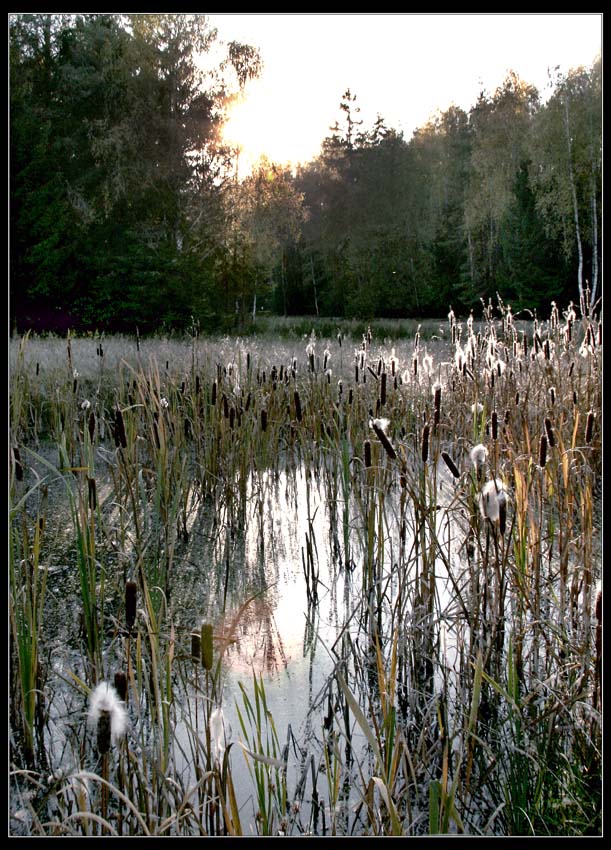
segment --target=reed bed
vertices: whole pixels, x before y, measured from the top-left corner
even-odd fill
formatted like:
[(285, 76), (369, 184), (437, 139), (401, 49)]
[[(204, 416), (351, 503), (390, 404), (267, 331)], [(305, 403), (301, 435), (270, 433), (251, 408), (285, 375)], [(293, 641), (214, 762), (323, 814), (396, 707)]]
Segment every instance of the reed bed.
[[(571, 304), (544, 319), (517, 317), (501, 302), (465, 319), (454, 317), (403, 339), (377, 339), (375, 325), (353, 337), (350, 327), (323, 338), (314, 331), (280, 337), (151, 339), (109, 337), (13, 339), (10, 348), (10, 696), (11, 833), (17, 835), (503, 835), (580, 835), (601, 833), (602, 591), (601, 581), (602, 327), (599, 317)], [(269, 703), (270, 679), (246, 670), (232, 699), (227, 696), (230, 673), (253, 611), (271, 611), (281, 565), (289, 561), (301, 575), (294, 617), (304, 617), (302, 657), (308, 659), (311, 688), (298, 716), (281, 729)]]

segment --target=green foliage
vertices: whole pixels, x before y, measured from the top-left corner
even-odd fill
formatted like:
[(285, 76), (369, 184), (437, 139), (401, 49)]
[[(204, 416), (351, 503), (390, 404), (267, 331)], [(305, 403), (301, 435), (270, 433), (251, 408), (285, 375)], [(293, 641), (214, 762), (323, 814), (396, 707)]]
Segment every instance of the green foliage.
[(261, 311), (363, 319), (444, 316), (449, 305), (464, 313), (499, 293), (504, 300), (532, 309), (578, 297), (589, 287), (592, 305), (600, 295), (602, 178), (601, 62), (558, 78), (551, 99), (542, 106), (537, 91), (510, 72), (494, 93), (482, 92), (469, 113), (453, 105), (433, 117), (407, 141), (379, 115), (369, 129), (362, 122), (356, 95), (348, 88), (339, 103), (339, 119), (321, 144), (321, 154), (294, 173), (266, 160), (241, 180), (235, 151), (224, 146), (219, 132), (232, 99), (261, 69), (264, 58), (251, 46), (231, 41), (217, 67), (204, 74), (195, 58), (215, 44), (217, 34), (201, 14), (36, 14), (10, 16), (11, 313), (20, 328), (51, 329), (49, 314), (63, 308), (64, 325), (124, 331), (186, 328), (194, 315), (203, 330), (242, 328)]

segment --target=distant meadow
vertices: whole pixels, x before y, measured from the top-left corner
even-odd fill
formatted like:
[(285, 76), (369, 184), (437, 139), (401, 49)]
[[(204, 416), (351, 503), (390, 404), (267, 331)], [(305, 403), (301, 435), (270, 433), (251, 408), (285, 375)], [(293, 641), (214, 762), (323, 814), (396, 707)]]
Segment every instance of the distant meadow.
[(550, 305), (546, 316), (519, 315), (500, 301), (471, 315), (419, 321), (261, 320), (253, 336), (207, 336), (197, 329), (171, 336), (15, 335), (10, 340), (9, 708), (10, 834), (14, 836), (249, 836), (599, 835), (602, 831), (602, 632), (601, 481), (602, 323), (586, 304)]

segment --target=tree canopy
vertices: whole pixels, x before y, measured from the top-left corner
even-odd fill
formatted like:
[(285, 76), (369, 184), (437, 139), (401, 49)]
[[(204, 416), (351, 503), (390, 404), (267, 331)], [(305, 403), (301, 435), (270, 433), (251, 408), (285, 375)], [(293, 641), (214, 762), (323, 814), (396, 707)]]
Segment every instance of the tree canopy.
[(453, 105), (434, 116), (408, 140), (379, 116), (369, 129), (360, 120), (357, 94), (347, 90), (340, 99), (338, 118), (315, 159), (294, 171), (265, 160), (246, 178), (238, 180), (234, 152), (223, 143), (221, 129), (233, 97), (261, 70), (263, 58), (255, 47), (232, 42), (207, 69), (201, 60), (220, 39), (203, 14), (45, 14), (10, 16), (10, 310), (16, 326), (155, 330), (187, 327), (195, 318), (205, 330), (243, 325), (260, 310), (353, 317), (445, 315), (449, 307), (466, 311), (497, 293), (516, 308), (543, 309), (552, 301), (600, 297), (602, 147), (600, 62), (556, 79), (552, 96), (542, 105), (538, 92), (511, 72), (494, 93), (482, 92), (469, 113)]

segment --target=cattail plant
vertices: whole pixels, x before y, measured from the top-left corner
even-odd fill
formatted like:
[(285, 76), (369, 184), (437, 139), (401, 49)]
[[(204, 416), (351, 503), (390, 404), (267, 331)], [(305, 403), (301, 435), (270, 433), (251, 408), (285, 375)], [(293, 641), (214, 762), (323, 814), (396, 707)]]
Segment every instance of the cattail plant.
[(115, 410), (114, 425), (114, 433), (115, 445), (116, 447), (127, 448), (127, 440), (124, 421), (121, 409), (117, 406)]
[(295, 411), (297, 421), (300, 422), (302, 421), (302, 411), (301, 402), (298, 390), (295, 389), (294, 393), (294, 397)]
[(117, 671), (114, 676), (114, 687), (121, 701), (125, 703), (127, 702), (128, 687), (127, 674), (123, 671)]
[(88, 715), (88, 722), (91, 728), (96, 731), (97, 748), (99, 753), (105, 755), (110, 749), (111, 745), (115, 745), (125, 736), (127, 727), (127, 714), (123, 703), (119, 698), (117, 691), (108, 683), (103, 681), (90, 693)]
[(429, 437), (430, 427), (428, 423), (424, 425), (422, 430), (421, 441), (421, 454), (422, 462), (425, 463), (427, 462), (429, 453)]
[(542, 434), (540, 438), (539, 448), (538, 465), (540, 469), (544, 469), (547, 461), (547, 438), (545, 434)]
[(587, 417), (585, 431), (585, 440), (586, 444), (590, 444), (592, 440), (593, 435), (594, 419), (594, 414), (592, 410), (589, 410)]
[(481, 442), (473, 447), (470, 452), (470, 458), (476, 471), (478, 478), (481, 474), (484, 466), (488, 457), (488, 449)]
[(434, 397), (434, 427), (436, 428), (440, 421), (440, 415), (441, 393), (442, 388), (440, 383), (436, 382), (433, 387)]
[(212, 624), (202, 621), (200, 638), (201, 658), (202, 667), (207, 671), (211, 671), (213, 664), (213, 629)]
[(458, 479), (460, 477), (460, 473), (454, 462), (448, 452), (444, 450), (441, 452), (441, 456), (454, 478)]
[(201, 632), (192, 632), (191, 635), (191, 657), (194, 664), (199, 664), (201, 660)]
[(500, 520), (501, 509), (506, 507), (507, 496), (504, 485), (501, 479), (496, 478), (488, 481), (482, 489), (479, 500), (480, 510), (483, 518), (488, 519), (494, 523)]
[(370, 424), (388, 455), (392, 460), (396, 459), (396, 453), (385, 432), (386, 429), (389, 423), (387, 419), (379, 418), (371, 420)]
[(125, 585), (125, 613), (126, 625), (128, 632), (131, 632), (135, 623), (137, 606), (137, 582), (130, 580), (128, 580)]

